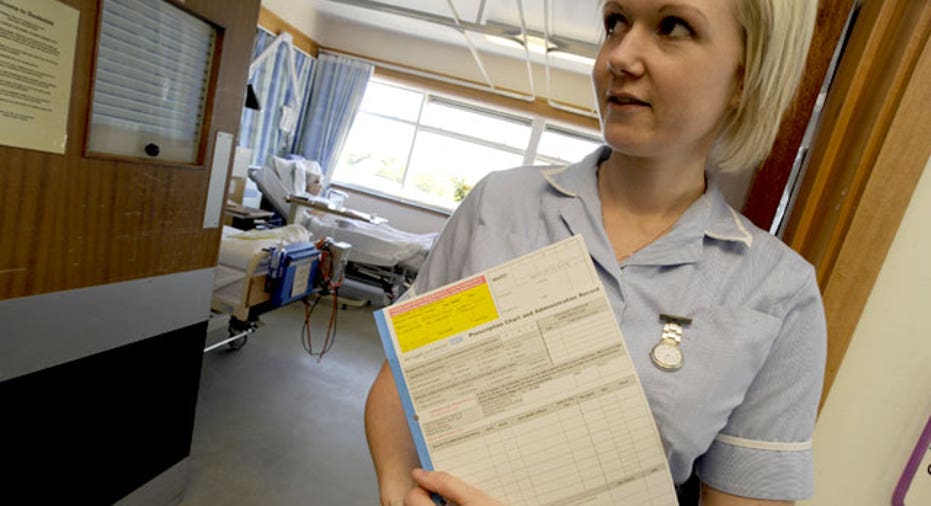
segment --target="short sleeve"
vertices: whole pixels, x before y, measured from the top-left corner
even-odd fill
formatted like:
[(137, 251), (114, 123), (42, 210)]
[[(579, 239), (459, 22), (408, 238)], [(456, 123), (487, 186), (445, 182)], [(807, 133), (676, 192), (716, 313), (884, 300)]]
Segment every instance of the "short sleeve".
[(763, 365), (751, 384), (742, 403), (732, 412), (726, 424), (707, 451), (696, 463), (696, 473), (704, 483), (723, 492), (750, 498), (788, 501), (809, 498), (813, 493), (813, 475), (812, 438), (822, 386), (826, 353), (826, 329), (823, 306), (813, 271), (809, 265), (807, 280), (789, 299), (780, 330)]

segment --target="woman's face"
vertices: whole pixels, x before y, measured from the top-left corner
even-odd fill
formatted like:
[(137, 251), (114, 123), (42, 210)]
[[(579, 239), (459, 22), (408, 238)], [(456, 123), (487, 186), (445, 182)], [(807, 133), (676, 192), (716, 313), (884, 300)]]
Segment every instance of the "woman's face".
[(706, 157), (727, 112), (739, 103), (743, 37), (736, 15), (735, 0), (610, 0), (604, 7), (605, 40), (596, 59), (593, 76), (606, 142), (617, 151), (634, 157), (691, 156)]

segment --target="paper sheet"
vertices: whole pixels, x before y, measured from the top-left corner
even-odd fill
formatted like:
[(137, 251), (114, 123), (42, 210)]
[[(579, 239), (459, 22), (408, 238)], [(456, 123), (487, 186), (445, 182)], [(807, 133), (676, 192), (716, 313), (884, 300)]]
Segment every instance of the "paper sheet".
[(79, 16), (79, 10), (54, 0), (0, 0), (0, 144), (55, 153), (64, 153), (67, 145), (67, 120), (69, 111), (75, 47)]
[(574, 504), (673, 505), (678, 504), (662, 445), (642, 389), (612, 311), (581, 236), (577, 236), (532, 253), (498, 267), (376, 312), (376, 319), (423, 467), (451, 472), (510, 505), (570, 505)]

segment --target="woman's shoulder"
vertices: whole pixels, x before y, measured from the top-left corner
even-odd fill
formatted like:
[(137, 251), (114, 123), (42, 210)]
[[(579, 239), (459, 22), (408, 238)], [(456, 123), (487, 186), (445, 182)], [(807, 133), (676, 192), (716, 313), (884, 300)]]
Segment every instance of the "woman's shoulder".
[(535, 190), (543, 190), (547, 185), (545, 174), (549, 171), (560, 168), (556, 166), (536, 165), (529, 165), (490, 172), (477, 184), (476, 188), (482, 187), (484, 192), (504, 193), (518, 198), (528, 195), (533, 195)]
[(600, 147), (583, 158), (573, 163), (523, 166), (489, 173), (475, 187), (480, 193), (497, 196), (513, 207), (524, 207), (540, 200), (546, 196), (573, 197), (593, 191), (596, 186), (596, 169), (598, 160), (605, 156), (606, 148)]
[(814, 269), (811, 263), (780, 239), (771, 233), (758, 227), (751, 221), (740, 213), (738, 216), (746, 228), (750, 231), (753, 243), (752, 252), (758, 257), (759, 261), (770, 263), (772, 267), (798, 273), (805, 276), (814, 275)]
[(815, 270), (811, 263), (773, 234), (756, 226), (745, 216), (735, 213), (751, 237), (751, 243), (745, 254), (744, 268), (753, 280), (748, 280), (756, 293), (752, 298), (767, 301), (771, 311), (778, 313), (788, 310), (801, 297), (807, 297), (819, 294)]
[(818, 288), (814, 269), (810, 263), (776, 236), (757, 226), (749, 219), (727, 204), (717, 187), (713, 187), (707, 194), (710, 205), (710, 217), (705, 224), (705, 238), (702, 264), (706, 284), (719, 288), (711, 291), (718, 294), (717, 300), (725, 304), (742, 306), (779, 318), (801, 299), (816, 295)]
[(485, 176), (474, 186), (466, 200), (473, 207), (472, 211), (477, 212), (484, 216), (515, 218), (519, 215), (530, 213), (536, 214), (535, 209), (539, 206), (542, 196), (550, 192), (551, 185), (546, 178), (547, 171), (559, 168), (554, 166), (524, 166), (491, 172)]

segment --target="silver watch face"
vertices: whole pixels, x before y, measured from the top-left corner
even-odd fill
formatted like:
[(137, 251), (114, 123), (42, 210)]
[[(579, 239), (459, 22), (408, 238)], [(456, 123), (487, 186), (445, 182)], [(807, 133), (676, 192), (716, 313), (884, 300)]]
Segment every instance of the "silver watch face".
[(677, 344), (664, 340), (654, 346), (651, 353), (652, 360), (660, 368), (666, 370), (677, 370), (682, 366), (683, 358), (682, 353)]

